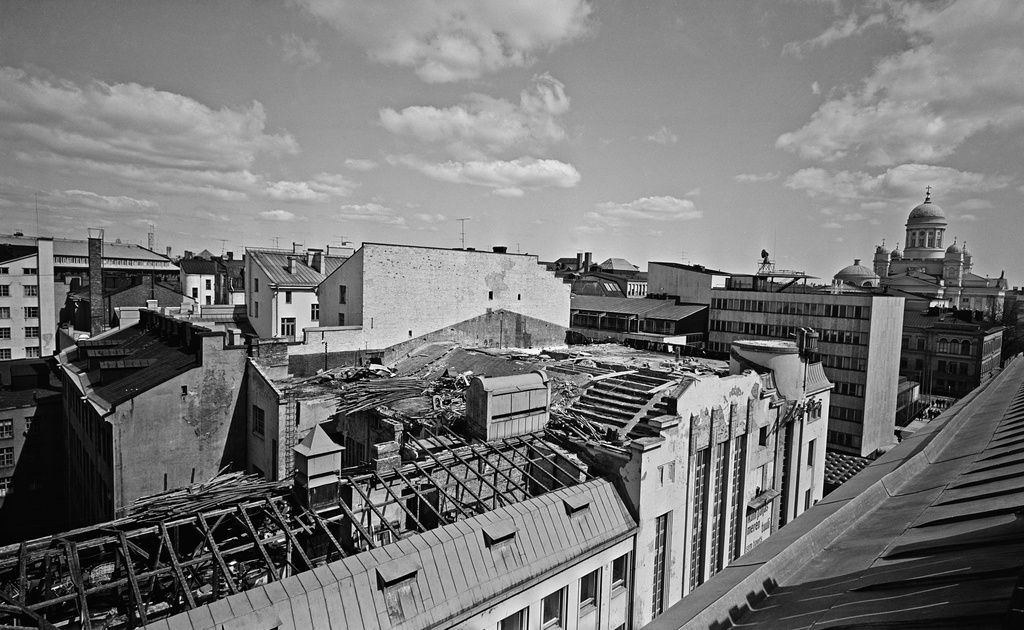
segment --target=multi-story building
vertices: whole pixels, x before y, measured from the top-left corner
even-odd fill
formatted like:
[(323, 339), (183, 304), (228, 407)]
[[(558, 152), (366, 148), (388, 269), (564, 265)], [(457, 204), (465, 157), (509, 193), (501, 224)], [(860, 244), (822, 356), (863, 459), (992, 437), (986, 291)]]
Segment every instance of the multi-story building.
[(218, 269), (215, 261), (206, 259), (193, 257), (181, 259), (178, 263), (180, 271), (180, 281), (183, 293), (196, 301), (200, 305), (210, 305), (223, 303), (218, 299)]
[[(708, 374), (688, 376), (656, 383), (669, 377), (652, 373), (609, 375), (570, 408), (562, 419), (572, 436), (577, 422), (601, 427), (611, 439), (577, 441), (585, 458), (619, 479), (637, 517), (636, 546), (645, 552), (637, 555), (634, 569), (633, 628), (646, 624), (815, 504), (822, 497), (827, 420), (831, 386), (815, 356), (812, 332), (801, 339), (802, 346), (786, 341), (737, 341), (733, 346), (730, 376)], [(638, 410), (633, 419), (621, 422), (618, 411), (633, 404)]]
[(8, 544), (65, 528), (64, 500), (66, 480), (64, 474), (63, 422), (60, 389), (56, 379), (52, 360), (27, 359), (10, 361), (0, 365), (0, 544)]
[(573, 295), (570, 303), (572, 340), (598, 341), (611, 339), (638, 347), (667, 352), (684, 351), (689, 354), (704, 347), (708, 322), (708, 306), (704, 304), (680, 304), (676, 300), (634, 299), (623, 297), (605, 297), (590, 295)]
[(321, 325), (320, 303), (317, 296), (317, 286), (346, 260), (346, 255), (325, 255), (322, 249), (304, 249), (298, 244), (293, 244), (292, 250), (247, 248), (245, 259), (246, 302), (250, 321), (259, 338), (281, 338), (290, 341), (302, 338), (303, 329)]
[(62, 376), (64, 412), (67, 418), (69, 517), (73, 527), (118, 517), (138, 498), (210, 478), (225, 468), (243, 469), (245, 464), (246, 428), (244, 383), (246, 347), (229, 345), (233, 338), (222, 330), (215, 331), (144, 309), (137, 324), (83, 340), (57, 356)]
[[(467, 345), (532, 347), (548, 344), (562, 344), (568, 323), (570, 287), (540, 265), (536, 256), (507, 253), (504, 247), (496, 247), (493, 252), (371, 243), (364, 243), (352, 256), (326, 277), (317, 290), (321, 327), (345, 327), (322, 337), (334, 350), (383, 349), (434, 334), (443, 336), (449, 331)], [(510, 314), (508, 318), (487, 316), (503, 312)]]
[(0, 361), (51, 356), (57, 348), (53, 274), (53, 239), (33, 239), (31, 245), (27, 242), (14, 244), (0, 242)]
[(829, 420), (828, 447), (835, 450), (866, 457), (893, 443), (899, 373), (899, 356), (893, 351), (902, 336), (904, 298), (870, 293), (835, 293), (790, 285), (782, 293), (773, 276), (731, 277), (725, 288), (714, 290), (711, 304), (709, 350), (726, 353), (732, 341), (744, 338), (792, 338), (800, 328), (810, 328), (819, 332), (821, 361), (829, 380), (834, 383)]
[(900, 375), (922, 384), (922, 394), (929, 396), (960, 398), (994, 375), (1000, 366), (1004, 327), (987, 322), (970, 320), (970, 311), (948, 312), (933, 308), (932, 312), (917, 313), (909, 312), (905, 313), (900, 360)]

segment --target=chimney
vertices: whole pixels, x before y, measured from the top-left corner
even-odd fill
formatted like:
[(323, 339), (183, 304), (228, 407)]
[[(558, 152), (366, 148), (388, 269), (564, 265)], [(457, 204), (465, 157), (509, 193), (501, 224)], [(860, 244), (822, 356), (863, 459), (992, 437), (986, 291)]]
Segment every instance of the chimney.
[(233, 256), (233, 251), (228, 251), (226, 252), (227, 260), (231, 261), (234, 259)]
[(166, 255), (169, 259), (170, 258), (172, 254), (172, 250), (171, 246), (166, 246)]
[(189, 250), (185, 250), (183, 255), (184, 259), (188, 260), (193, 258), (193, 252)]
[(577, 252), (576, 257), (576, 271), (583, 271), (583, 252)]
[(507, 253), (507, 246), (493, 246), (492, 249), (494, 253), (500, 253), (502, 254)]
[(323, 250), (319, 249), (310, 249), (308, 251), (310, 255), (310, 259), (309, 266), (311, 267), (319, 273), (324, 273), (323, 268)]
[(150, 310), (156, 310), (158, 307), (158, 300), (154, 299), (150, 299), (146, 300), (146, 308)]
[(301, 253), (303, 245), (304, 244), (294, 242), (292, 243), (293, 247), (293, 254), (297, 254)]
[(288, 273), (293, 274), (297, 273), (297, 262), (295, 257), (289, 257), (288, 260), (289, 262)]
[(104, 325), (103, 308), (102, 250), (103, 246), (104, 230), (96, 228), (88, 228), (88, 251), (90, 315), (90, 332), (92, 336), (98, 335), (103, 329)]
[(584, 257), (584, 264), (583, 271), (588, 272), (590, 271), (592, 263), (592, 252), (585, 252)]

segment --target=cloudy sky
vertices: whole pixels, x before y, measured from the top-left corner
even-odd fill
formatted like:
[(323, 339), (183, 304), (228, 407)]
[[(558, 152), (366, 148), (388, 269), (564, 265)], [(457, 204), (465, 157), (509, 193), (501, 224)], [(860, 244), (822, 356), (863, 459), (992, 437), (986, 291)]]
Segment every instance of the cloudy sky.
[(617, 255), (644, 267), (649, 260), (682, 260), (740, 272), (753, 272), (763, 247), (784, 267), (827, 277), (856, 258), (870, 259), (875, 244), (902, 242), (905, 219), (928, 185), (950, 221), (947, 234), (969, 242), (977, 272), (1024, 283), (1024, 4), (1018, 0), (898, 1), (790, 0), (625, 1), (611, 0), (322, 0), (203, 2), (7, 1), (0, 10), (0, 230), (81, 237), (87, 227), (103, 227), (108, 237), (143, 243), (152, 222), (158, 248), (232, 250), (255, 246), (375, 241), (459, 247), (464, 217), (467, 247), (504, 246), (550, 259), (591, 250), (598, 261)]

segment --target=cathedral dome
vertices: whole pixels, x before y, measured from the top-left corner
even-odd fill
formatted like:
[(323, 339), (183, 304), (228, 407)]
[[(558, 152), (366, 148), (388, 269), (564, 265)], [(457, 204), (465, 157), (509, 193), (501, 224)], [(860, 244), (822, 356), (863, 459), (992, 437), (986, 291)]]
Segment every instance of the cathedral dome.
[(943, 210), (937, 205), (932, 203), (930, 197), (930, 190), (926, 195), (924, 202), (913, 208), (908, 218), (908, 223), (928, 222), (939, 221), (945, 221), (945, 216)]
[(839, 271), (834, 277), (835, 279), (861, 287), (868, 286), (878, 286), (879, 281), (879, 277), (871, 268), (861, 265), (860, 259), (855, 259), (854, 264), (846, 267)]
[(887, 255), (890, 253), (883, 243), (883, 244), (876, 246), (875, 254), (878, 255)]
[(962, 253), (961, 247), (957, 244), (954, 239), (954, 243), (949, 246), (946, 250), (946, 254), (958, 254)]

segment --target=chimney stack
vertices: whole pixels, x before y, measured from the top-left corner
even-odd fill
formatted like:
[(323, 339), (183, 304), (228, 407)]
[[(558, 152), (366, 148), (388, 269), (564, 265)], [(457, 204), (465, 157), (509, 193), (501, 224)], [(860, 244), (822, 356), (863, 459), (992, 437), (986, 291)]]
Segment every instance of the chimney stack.
[(88, 228), (88, 251), (90, 316), (90, 332), (92, 337), (102, 332), (104, 326), (103, 307), (102, 247), (103, 248), (104, 229)]
[(507, 246), (493, 246), (492, 248), (494, 253), (503, 253), (501, 254), (507, 253)]
[(577, 252), (576, 257), (576, 267), (575, 271), (583, 271), (583, 252)]
[(592, 262), (592, 252), (585, 252), (584, 257), (584, 263), (583, 272), (589, 272), (591, 268)]
[(297, 273), (297, 262), (295, 257), (289, 257), (288, 260), (289, 262), (288, 273), (293, 274)]
[(232, 261), (233, 259), (233, 251), (228, 251), (226, 252), (227, 260)]
[(309, 265), (311, 267), (319, 273), (324, 273), (323, 268), (323, 250), (319, 249), (310, 249), (308, 251), (310, 260)]
[(304, 244), (294, 242), (292, 243), (293, 247), (293, 254), (297, 254), (301, 253), (303, 245)]

